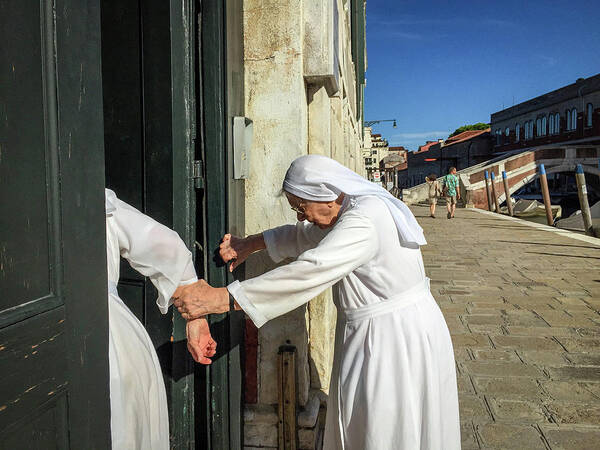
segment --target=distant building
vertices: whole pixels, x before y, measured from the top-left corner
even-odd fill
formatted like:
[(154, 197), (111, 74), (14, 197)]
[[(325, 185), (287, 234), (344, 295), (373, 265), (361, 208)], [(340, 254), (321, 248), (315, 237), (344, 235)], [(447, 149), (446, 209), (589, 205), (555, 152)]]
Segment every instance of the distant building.
[(396, 146), (394, 147), (388, 147), (388, 155), (383, 158), (379, 161), (379, 169), (380, 171), (382, 184), (389, 190), (394, 187), (398, 187), (398, 172), (402, 167), (406, 167), (406, 165), (408, 150), (402, 146)]
[(421, 146), (419, 146), (418, 150), (414, 153), (419, 153), (427, 151), (434, 145), (443, 143), (445, 141), (442, 139), (437, 139), (439, 140), (431, 141), (426, 141), (426, 144)]
[(382, 138), (381, 134), (371, 134), (370, 146), (371, 144), (370, 153), (364, 156), (364, 162), (367, 179), (377, 182), (381, 180), (380, 161), (388, 155), (389, 146), (388, 145), (388, 141)]
[(401, 157), (402, 162), (406, 161), (408, 151), (405, 147), (401, 146), (396, 146), (392, 147), (388, 147), (388, 154), (395, 154)]
[(373, 170), (372, 149), (372, 127), (365, 127), (363, 135), (364, 135), (363, 144), (362, 154), (363, 162), (363, 172), (359, 173), (366, 178), (369, 177), (368, 173)]
[(494, 140), (494, 153), (499, 154), (544, 145), (569, 142), (584, 144), (589, 144), (600, 141), (600, 74), (587, 78), (580, 78), (574, 83), (495, 113), (491, 114), (491, 127)]
[(400, 167), (405, 164), (405, 157), (395, 152), (394, 153), (390, 153), (380, 161), (380, 168), (381, 180), (382, 184), (386, 189), (390, 190), (394, 187), (398, 187), (397, 178), (397, 173)]
[(427, 175), (433, 173), (439, 176), (445, 175), (450, 167), (455, 167), (459, 170), (469, 167), (492, 158), (493, 147), (489, 128), (485, 130), (470, 130), (451, 137), (446, 140), (429, 141), (424, 145), (420, 146), (417, 151), (408, 153), (406, 169), (399, 168), (398, 187), (407, 188), (423, 183)]

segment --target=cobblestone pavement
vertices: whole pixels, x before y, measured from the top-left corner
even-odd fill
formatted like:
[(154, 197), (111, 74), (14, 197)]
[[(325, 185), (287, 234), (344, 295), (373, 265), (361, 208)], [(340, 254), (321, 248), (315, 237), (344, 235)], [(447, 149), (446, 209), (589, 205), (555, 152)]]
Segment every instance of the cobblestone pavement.
[(446, 219), (445, 208), (438, 208), (438, 218), (430, 219), (428, 207), (411, 207), (424, 230), (429, 244), (422, 249), (427, 273), (431, 280), (432, 291), (446, 318), (454, 342), (459, 390), (463, 449), (600, 449), (600, 246), (531, 227), (527, 224), (467, 209), (457, 209), (455, 220)]

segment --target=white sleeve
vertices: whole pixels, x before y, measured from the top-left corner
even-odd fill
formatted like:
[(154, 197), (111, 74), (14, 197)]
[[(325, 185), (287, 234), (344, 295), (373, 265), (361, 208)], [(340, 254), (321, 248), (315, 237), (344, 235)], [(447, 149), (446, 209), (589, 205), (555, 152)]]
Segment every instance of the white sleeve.
[(236, 281), (228, 286), (228, 290), (240, 306), (253, 321), (257, 327), (272, 319), (288, 312), (306, 303), (353, 271), (373, 258), (378, 251), (378, 238), (374, 224), (365, 216), (352, 211), (342, 216), (338, 222), (316, 247), (302, 253), (295, 262), (277, 268), (257, 277), (242, 282)]
[(131, 266), (143, 275), (149, 277), (158, 291), (157, 305), (164, 315), (171, 304), (171, 297), (178, 286), (192, 283), (197, 281), (197, 277), (190, 252), (176, 232), (150, 218), (128, 204), (116, 198), (112, 201), (116, 208), (112, 213), (117, 232), (121, 256), (128, 260)]
[(295, 258), (302, 253), (317, 246), (318, 244), (328, 232), (328, 230), (323, 230), (305, 220), (302, 222), (298, 222), (294, 225), (285, 225), (262, 232), (268, 254), (273, 261), (277, 263), (287, 258)]

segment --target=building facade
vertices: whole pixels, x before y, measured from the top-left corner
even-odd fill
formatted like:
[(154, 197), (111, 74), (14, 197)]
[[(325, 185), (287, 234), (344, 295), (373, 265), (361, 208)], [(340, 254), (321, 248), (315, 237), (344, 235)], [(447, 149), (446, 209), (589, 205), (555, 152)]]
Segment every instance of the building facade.
[(365, 157), (365, 166), (366, 176), (368, 180), (378, 183), (382, 182), (381, 181), (380, 161), (388, 155), (388, 151), (389, 145), (387, 140), (383, 138), (381, 134), (371, 134), (371, 143), (370, 154)]
[[(289, 164), (297, 157), (308, 154), (317, 154), (331, 157), (359, 173), (364, 175), (365, 147), (363, 121), (363, 98), (366, 57), (365, 36), (365, 0), (288, 1), (279, 2), (276, 8), (259, 0), (244, 0), (244, 61), (245, 115), (253, 121), (254, 137), (249, 153), (250, 163), (243, 201), (245, 216), (243, 229), (237, 230), (239, 234), (250, 235), (269, 228), (296, 221), (296, 216), (280, 193), (282, 182)], [(300, 449), (315, 448), (319, 433), (317, 418), (320, 406), (328, 391), (332, 360), (336, 313), (331, 290), (327, 290), (309, 303), (256, 329), (249, 320), (246, 324), (245, 401), (244, 447), (278, 448), (278, 404), (279, 400), (278, 355), (281, 346), (295, 346), (297, 392), (299, 412), (298, 433)], [(274, 267), (265, 251), (251, 257), (245, 265), (245, 277), (257, 276)]]
[(569, 142), (578, 143), (594, 143), (600, 137), (600, 74), (587, 78), (580, 78), (574, 83), (498, 112), (491, 114), (491, 128), (494, 141), (494, 153), (499, 154), (544, 145)]
[(366, 178), (369, 178), (368, 172), (373, 170), (372, 146), (372, 127), (365, 127), (363, 137), (363, 150), (362, 154), (363, 160), (363, 173), (360, 174)]
[(382, 180), (382, 184), (388, 191), (398, 187), (398, 174), (399, 170), (406, 165), (406, 160), (408, 151), (402, 146), (388, 147), (388, 155), (379, 161), (379, 167)]

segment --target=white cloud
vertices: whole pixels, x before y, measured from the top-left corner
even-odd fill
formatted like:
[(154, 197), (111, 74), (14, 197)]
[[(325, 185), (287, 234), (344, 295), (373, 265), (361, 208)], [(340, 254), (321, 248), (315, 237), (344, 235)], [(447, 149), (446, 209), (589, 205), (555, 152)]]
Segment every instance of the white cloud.
[(432, 131), (409, 133), (401, 133), (391, 136), (392, 139), (408, 139), (412, 140), (421, 139), (427, 139), (431, 140), (441, 138), (439, 139), (444, 139), (452, 132), (446, 130), (444, 131)]
[(386, 33), (387, 36), (391, 38), (397, 38), (411, 40), (421, 40), (424, 38), (423, 35), (416, 33), (405, 32), (393, 30)]
[(556, 65), (557, 63), (557, 59), (553, 57), (544, 55), (538, 55), (538, 57), (546, 66), (551, 67)]

